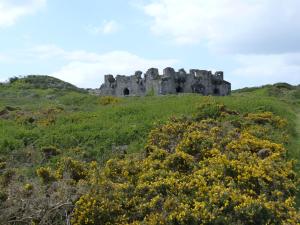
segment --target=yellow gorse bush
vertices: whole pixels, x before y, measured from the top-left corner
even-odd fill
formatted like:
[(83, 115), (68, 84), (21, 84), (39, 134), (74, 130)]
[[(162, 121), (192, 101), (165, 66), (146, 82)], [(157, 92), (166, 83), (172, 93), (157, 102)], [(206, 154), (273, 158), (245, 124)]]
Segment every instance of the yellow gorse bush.
[(150, 134), (145, 149), (144, 157), (134, 157), (122, 159), (112, 159), (107, 162), (105, 168), (99, 170), (95, 164), (75, 162), (69, 159), (59, 166), (56, 174), (61, 174), (66, 170), (75, 172), (71, 178), (76, 180), (83, 179), (93, 187), (88, 192), (80, 197), (76, 204), (72, 218), (72, 224), (76, 225), (107, 224), (192, 224), (300, 224), (300, 218), (299, 213), (295, 207), (295, 194), (297, 190), (297, 180), (296, 175), (293, 171), (293, 163), (286, 160), (283, 144), (287, 138), (283, 135), (287, 122), (269, 112), (241, 115), (214, 103), (206, 104), (199, 107), (199, 114), (191, 118), (173, 118), (166, 124), (155, 129)]
[(50, 167), (41, 167), (36, 170), (37, 176), (41, 178), (43, 182), (44, 183), (46, 184), (52, 181), (56, 180), (55, 174), (53, 172)]
[(116, 104), (120, 102), (121, 100), (122, 99), (112, 96), (104, 96), (100, 98), (99, 99), (99, 104), (102, 105), (107, 105)]

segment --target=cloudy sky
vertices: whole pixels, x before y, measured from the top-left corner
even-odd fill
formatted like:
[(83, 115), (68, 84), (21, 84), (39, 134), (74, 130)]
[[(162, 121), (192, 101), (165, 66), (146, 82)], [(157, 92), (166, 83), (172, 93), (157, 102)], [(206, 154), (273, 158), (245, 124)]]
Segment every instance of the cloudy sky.
[(103, 74), (133, 74), (135, 70), (145, 70), (151, 67), (158, 67), (161, 71), (165, 67), (172, 66), (177, 69), (182, 68), (186, 69), (195, 68), (211, 70), (224, 70), (226, 79), (232, 83), (233, 88), (262, 85), (267, 83), (284, 82), (295, 84), (300, 84), (300, 0), (294, 0), (112, 0), (106, 1), (88, 0), (0, 0), (0, 81), (4, 81), (13, 76), (32, 74), (46, 74), (54, 76), (82, 87), (99, 87), (103, 80)]

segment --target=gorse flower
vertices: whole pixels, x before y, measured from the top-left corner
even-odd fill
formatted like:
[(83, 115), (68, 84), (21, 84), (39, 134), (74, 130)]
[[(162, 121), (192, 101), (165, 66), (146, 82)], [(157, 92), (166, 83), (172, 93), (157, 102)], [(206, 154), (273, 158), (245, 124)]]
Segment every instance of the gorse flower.
[(270, 133), (282, 133), (286, 127), (286, 121), (268, 112), (244, 115), (226, 109), (226, 107), (210, 103), (208, 109), (203, 106), (199, 108), (199, 114), (192, 118), (172, 119), (164, 125), (156, 128), (150, 133), (143, 158), (137, 158), (113, 159), (109, 160), (103, 170), (95, 170), (94, 173), (98, 173), (98, 178), (93, 181), (94, 185), (90, 192), (84, 195), (77, 201), (72, 219), (73, 225), (108, 224), (232, 224), (299, 224), (300, 220), (299, 213), (295, 207), (295, 195), (297, 183), (293, 169), (293, 163), (285, 159), (284, 138), (275, 139)]

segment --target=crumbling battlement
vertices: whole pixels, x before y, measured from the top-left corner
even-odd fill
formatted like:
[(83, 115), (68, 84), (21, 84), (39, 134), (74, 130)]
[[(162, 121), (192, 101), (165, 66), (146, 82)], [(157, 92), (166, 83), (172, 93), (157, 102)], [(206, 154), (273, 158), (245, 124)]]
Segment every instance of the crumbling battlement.
[(224, 74), (221, 70), (213, 74), (211, 71), (204, 70), (192, 69), (187, 73), (184, 69), (180, 69), (177, 73), (172, 67), (168, 67), (163, 70), (163, 74), (159, 76), (159, 71), (155, 68), (151, 68), (142, 76), (144, 72), (136, 71), (134, 75), (129, 76), (119, 75), (115, 77), (112, 75), (105, 75), (105, 81), (96, 92), (98, 95), (125, 96), (144, 96), (148, 94), (161, 95), (183, 93), (198, 93), (204, 95), (210, 95), (225, 96), (230, 94), (231, 90), (231, 84), (224, 80)]

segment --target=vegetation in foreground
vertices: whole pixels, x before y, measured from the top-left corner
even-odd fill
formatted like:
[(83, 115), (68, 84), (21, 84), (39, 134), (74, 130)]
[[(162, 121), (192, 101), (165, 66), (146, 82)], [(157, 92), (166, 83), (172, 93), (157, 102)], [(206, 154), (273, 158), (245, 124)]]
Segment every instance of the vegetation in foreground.
[(153, 130), (150, 134), (145, 151), (145, 156), (141, 158), (109, 160), (103, 170), (95, 176), (91, 175), (92, 179), (88, 181), (94, 187), (81, 197), (76, 203), (73, 219), (74, 224), (243, 224), (298, 224), (300, 220), (300, 215), (295, 208), (296, 176), (292, 169), (292, 163), (285, 160), (285, 150), (282, 145), (286, 140), (286, 135), (282, 134), (287, 122), (269, 112), (253, 113), (242, 115), (235, 111), (230, 111), (222, 105), (213, 104), (210, 99), (208, 104), (203, 104), (194, 118), (188, 118), (172, 119), (164, 125)]
[[(1, 165), (0, 218), (7, 224), (105, 224), (124, 224), (128, 223), (165, 224), (268, 224), (298, 224), (299, 216), (294, 203), (296, 194), (297, 176), (293, 171), (299, 172), (299, 166), (287, 160), (299, 158), (299, 142), (297, 138), (297, 111), (299, 107), (299, 87), (281, 84), (254, 89), (239, 90), (229, 97), (204, 97), (196, 95), (188, 95), (136, 98), (100, 98), (76, 89), (62, 89), (57, 86), (49, 88), (45, 85), (35, 86), (25, 78), (0, 87), (0, 122), (1, 130), (0, 143)], [(173, 116), (180, 119), (168, 119)]]

